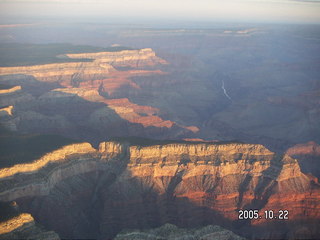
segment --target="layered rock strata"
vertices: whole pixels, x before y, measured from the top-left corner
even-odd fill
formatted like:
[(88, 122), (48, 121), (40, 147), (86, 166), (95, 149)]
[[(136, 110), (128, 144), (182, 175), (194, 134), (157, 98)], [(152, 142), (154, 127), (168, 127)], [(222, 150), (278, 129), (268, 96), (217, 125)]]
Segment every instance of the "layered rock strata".
[(4, 90), (0, 90), (0, 106), (1, 108), (5, 108), (11, 105), (15, 105), (16, 103), (26, 101), (30, 101), (34, 99), (31, 95), (22, 90), (21, 86), (15, 86), (11, 88)]
[(82, 53), (80, 54), (68, 54), (57, 56), (61, 58), (86, 59), (92, 59), (92, 62), (80, 62), (58, 63), (30, 66), (8, 67), (0, 67), (0, 76), (8, 76), (3, 79), (13, 77), (9, 75), (22, 75), (31, 76), (40, 81), (47, 81), (52, 82), (59, 81), (75, 82), (83, 80), (105, 79), (111, 72), (116, 71), (113, 66), (118, 66), (122, 67), (129, 66), (134, 67), (153, 66), (159, 64), (166, 64), (166, 61), (156, 56), (154, 51), (151, 49), (143, 49), (139, 50), (128, 50), (117, 52)]
[(113, 70), (112, 66), (108, 64), (99, 64), (95, 62), (78, 62), (74, 63), (61, 63), (38, 65), (32, 66), (10, 67), (4, 67), (0, 68), (0, 76), (7, 75), (11, 75), (18, 74), (22, 75), (31, 76), (40, 81), (52, 81), (50, 82), (59, 81), (70, 81), (75, 78), (80, 79), (97, 79), (106, 77), (109, 72)]
[[(301, 173), (297, 160), (286, 155), (279, 156), (260, 145), (236, 143), (175, 143), (145, 146), (116, 142), (103, 142), (97, 151), (87, 143), (68, 146), (53, 152), (30, 164), (26, 164), (21, 168), (16, 166), (1, 170), (0, 190), (0, 200), (5, 201), (16, 200), (24, 211), (29, 211), (47, 228), (58, 232), (63, 237), (74, 237), (78, 228), (89, 229), (87, 233), (96, 234), (100, 237), (110, 238), (125, 228), (152, 228), (169, 222), (186, 227), (202, 226), (214, 223), (233, 229), (236, 223), (238, 233), (250, 236), (269, 238), (283, 238), (301, 235), (308, 238), (315, 238), (319, 233), (316, 224), (320, 218), (320, 186), (314, 177)], [(289, 220), (272, 220), (264, 218), (257, 220), (238, 220), (238, 209), (258, 209), (262, 217), (265, 210), (279, 211), (286, 209), (289, 213)], [(66, 210), (71, 217), (66, 219), (67, 223), (52, 221), (58, 216), (63, 215)], [(94, 219), (94, 227), (89, 224), (83, 225), (86, 219)], [(56, 210), (53, 212), (47, 211), (48, 207)], [(75, 217), (80, 211), (82, 216)], [(41, 202), (42, 208), (36, 207)], [(89, 205), (91, 209), (88, 214)]]
[(298, 159), (300, 165), (303, 172), (308, 174), (309, 173), (315, 176), (319, 179), (320, 177), (320, 145), (315, 142), (311, 141), (306, 143), (297, 144), (293, 146), (286, 151), (286, 154), (295, 158)]
[(101, 63), (106, 63), (110, 64), (114, 66), (129, 66), (134, 67), (151, 66), (159, 64), (167, 64), (166, 61), (156, 56), (155, 52), (149, 48), (137, 50), (126, 50), (118, 52), (106, 52), (90, 53), (72, 54), (68, 54), (60, 55), (58, 56), (63, 58), (67, 57), (73, 59), (95, 59)]
[(25, 213), (21, 213), (21, 214), (6, 221), (2, 222), (0, 222), (0, 239), (28, 239), (51, 240), (58, 240), (61, 238), (59, 238), (58, 234), (52, 231), (45, 231), (37, 226), (35, 224), (34, 218), (29, 214)]
[[(135, 104), (127, 98), (118, 98), (112, 95), (119, 95), (122, 91), (126, 92), (128, 88), (137, 90), (141, 89), (131, 78), (139, 76), (161, 75), (166, 74), (160, 70), (150, 70), (135, 69), (120, 71), (113, 67), (130, 67), (137, 68), (168, 63), (157, 56), (152, 49), (142, 49), (140, 50), (128, 50), (116, 52), (108, 52), (73, 54), (60, 55), (59, 58), (91, 59), (93, 62), (78, 62), (49, 64), (32, 66), (12, 67), (6, 67), (0, 68), (0, 80), (9, 85), (20, 84), (9, 89), (0, 90), (0, 122), (6, 129), (28, 133), (52, 134), (57, 133), (69, 137), (94, 142), (100, 142), (103, 136), (135, 136), (150, 137), (155, 135), (162, 139), (171, 139), (180, 136), (189, 137), (200, 130), (196, 127), (180, 125), (173, 121), (160, 117), (160, 109), (149, 106)], [(90, 139), (85, 137), (90, 135)]]

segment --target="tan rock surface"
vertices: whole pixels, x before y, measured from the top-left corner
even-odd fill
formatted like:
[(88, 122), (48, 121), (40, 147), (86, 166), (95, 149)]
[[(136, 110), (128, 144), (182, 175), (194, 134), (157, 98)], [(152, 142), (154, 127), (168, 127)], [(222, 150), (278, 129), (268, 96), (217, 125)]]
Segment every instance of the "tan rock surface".
[[(259, 209), (261, 213), (271, 209), (275, 211), (282, 209), (288, 210), (290, 222), (285, 223), (294, 233), (295, 229), (294, 221), (317, 221), (320, 217), (320, 185), (314, 178), (302, 173), (296, 160), (287, 155), (278, 156), (261, 145), (234, 143), (225, 144), (217, 143), (180, 143), (145, 146), (131, 145), (114, 141), (101, 143), (98, 150), (93, 149), (88, 143), (68, 146), (47, 155), (33, 163), (23, 165), (22, 171), (15, 166), (9, 169), (2, 169), (0, 184), (1, 189), (0, 200), (13, 200), (25, 199), (42, 196), (51, 200), (51, 192), (60, 193), (59, 188), (65, 189), (68, 185), (68, 179), (79, 179), (74, 181), (86, 181), (96, 187), (92, 189), (84, 189), (77, 193), (72, 193), (73, 201), (77, 201), (77, 194), (85, 194), (86, 198), (91, 199), (90, 192), (94, 192), (94, 200), (98, 195), (102, 200), (100, 225), (102, 236), (111, 237), (119, 230), (125, 228), (143, 226), (142, 222), (147, 220), (154, 224), (162, 224), (169, 221), (191, 225), (219, 221), (222, 225), (238, 220), (238, 209)], [(251, 226), (266, 226), (275, 222), (265, 219), (253, 221)], [(91, 173), (91, 177), (81, 180), (83, 175)], [(52, 201), (48, 200), (57, 210), (62, 211)], [(311, 237), (315, 229), (310, 224)], [(62, 225), (56, 226), (67, 232)], [(55, 198), (59, 207), (60, 200)]]
[(21, 213), (21, 214), (6, 221), (2, 222), (0, 222), (0, 239), (28, 239), (51, 240), (60, 240), (59, 235), (52, 231), (46, 231), (43, 229), (41, 229), (35, 225), (35, 222), (33, 217), (28, 213)]
[(0, 234), (3, 234), (8, 233), (15, 230), (16, 229), (21, 227), (26, 224), (32, 225), (34, 224), (34, 220), (32, 216), (31, 215), (26, 213), (22, 213), (22, 214), (7, 221), (3, 222), (0, 223)]
[(155, 52), (149, 48), (137, 50), (126, 50), (118, 52), (106, 52), (92, 53), (70, 54), (61, 55), (61, 57), (68, 57), (74, 59), (80, 59), (85, 58), (92, 59), (96, 59), (100, 62), (110, 64), (114, 66), (130, 66), (137, 67), (145, 65), (166, 64), (166, 61), (156, 56)]
[(0, 109), (0, 116), (3, 115), (8, 115), (12, 116), (12, 114), (13, 106), (7, 106), (9, 107), (1, 108)]
[(0, 91), (0, 95), (11, 93), (20, 91), (21, 90), (21, 86), (15, 86), (9, 89), (1, 89)]

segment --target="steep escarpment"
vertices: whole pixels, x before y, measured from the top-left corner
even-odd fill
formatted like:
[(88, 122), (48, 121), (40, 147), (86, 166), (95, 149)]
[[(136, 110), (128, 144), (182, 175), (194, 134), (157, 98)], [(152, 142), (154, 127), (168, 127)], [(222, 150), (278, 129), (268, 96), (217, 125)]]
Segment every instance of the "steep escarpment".
[(89, 78), (97, 79), (106, 77), (109, 72), (113, 70), (112, 66), (108, 64), (100, 64), (93, 62), (80, 62), (78, 63), (63, 63), (49, 64), (30, 66), (12, 67), (0, 68), (0, 75), (5, 76), (4, 80), (5, 79), (10, 77), (10, 75), (16, 74), (21, 75), (32, 76), (40, 81), (52, 81), (50, 82), (59, 81), (70, 81), (76, 78), (81, 79), (91, 79)]
[(73, 59), (96, 59), (102, 63), (108, 63), (113, 66), (122, 67), (129, 66), (133, 67), (152, 66), (159, 64), (167, 64), (166, 61), (156, 56), (155, 52), (149, 48), (137, 50), (125, 50), (118, 52), (106, 52), (90, 53), (72, 54), (68, 54), (60, 55), (59, 57), (63, 58), (67, 57)]
[(81, 62), (57, 63), (38, 65), (30, 66), (8, 67), (0, 67), (0, 76), (4, 76), (3, 79), (12, 78), (10, 75), (22, 75), (31, 76), (40, 81), (46, 81), (53, 82), (57, 81), (61, 82), (65, 81), (70, 83), (76, 84), (80, 81), (87, 80), (91, 80), (107, 78), (109, 73), (113, 71), (116, 71), (113, 66), (127, 66), (140, 67), (159, 64), (166, 64), (166, 62), (160, 58), (156, 56), (152, 49), (143, 49), (139, 50), (127, 50), (116, 52), (83, 53), (81, 54), (67, 54), (58, 56), (61, 58), (88, 59), (92, 59), (92, 62)]
[(286, 152), (286, 154), (287, 154), (297, 159), (298, 159), (301, 169), (304, 173), (310, 173), (315, 176), (319, 179), (320, 177), (320, 167), (319, 163), (320, 161), (320, 145), (315, 142), (311, 141), (306, 143), (297, 144), (289, 148)]
[(35, 223), (34, 218), (29, 214), (23, 213), (6, 221), (0, 223), (0, 239), (28, 239), (51, 240), (58, 240), (60, 239), (58, 235), (58, 234), (52, 231), (45, 231), (38, 226), (35, 225)]
[(60, 240), (58, 234), (52, 231), (47, 231), (41, 226), (35, 223), (34, 219), (31, 214), (25, 213), (21, 213), (17, 204), (15, 201), (9, 202), (4, 202), (0, 201), (0, 239), (30, 239), (53, 240)]
[(14, 110), (15, 110), (14, 106), (20, 102), (24, 102), (33, 101), (34, 97), (30, 94), (29, 94), (22, 90), (21, 86), (14, 86), (7, 89), (1, 89), (0, 92), (0, 122), (2, 126), (6, 129), (13, 131), (17, 130), (16, 122), (12, 118)]
[[(320, 216), (319, 202), (320, 198), (320, 186), (314, 177), (303, 174), (296, 160), (286, 155), (278, 156), (261, 145), (237, 143), (196, 143), (186, 142), (149, 144), (145, 146), (125, 141), (119, 142), (102, 142), (97, 150), (86, 143), (67, 146), (53, 152), (32, 163), (23, 165), (23, 168), (12, 167), (2, 170), (0, 201), (16, 200), (23, 212), (30, 212), (46, 229), (55, 231), (63, 238), (73, 238), (83, 236), (90, 238), (111, 238), (123, 229), (132, 228), (144, 229), (157, 227), (169, 222), (181, 226), (189, 228), (204, 226), (210, 224), (218, 224), (248, 237), (279, 238), (301, 235), (308, 238), (315, 238), (319, 233), (316, 224)], [(238, 220), (238, 209), (259, 209), (262, 217), (264, 211), (286, 209), (289, 213), (289, 220), (271, 220), (263, 217), (259, 220)]]
[(139, 105), (132, 102), (128, 98), (114, 99), (105, 98), (99, 90), (99, 87), (81, 86), (82, 87), (55, 88), (42, 94), (39, 97), (28, 94), (26, 90), (20, 90), (20, 93), (14, 93), (10, 95), (0, 97), (6, 105), (1, 109), (0, 122), (8, 129), (30, 133), (51, 134), (58, 134), (77, 139), (99, 143), (106, 135), (112, 136), (141, 135), (147, 137), (155, 136), (158, 138), (178, 138), (178, 136), (189, 136), (196, 132), (198, 128), (190, 126), (182, 126), (170, 120), (164, 119), (159, 116), (160, 109), (155, 108), (147, 105)]
[[(163, 71), (153, 68), (168, 62), (158, 57), (152, 49), (141, 49), (139, 50), (127, 50), (115, 52), (102, 52), (58, 55), (58, 57), (78, 60), (85, 59), (91, 59), (92, 61), (44, 64), (31, 66), (7, 67), (0, 68), (0, 81), (13, 87), (9, 89), (0, 90), (0, 121), (6, 129), (26, 133), (49, 134), (57, 134), (97, 144), (107, 136), (115, 137), (122, 136), (137, 136), (151, 138), (155, 136), (160, 139), (172, 139), (193, 137), (194, 133), (200, 130), (195, 126), (185, 126), (169, 119), (161, 117), (161, 109), (144, 104), (137, 104), (125, 97), (118, 97), (129, 90), (140, 91), (141, 87), (132, 80), (133, 77), (160, 75), (166, 75)], [(140, 69), (147, 66), (149, 69)]]
[[(95, 149), (88, 143), (81, 143), (66, 146), (47, 154), (32, 163), (18, 164), (8, 168), (4, 168), (0, 169), (1, 187), (0, 197), (2, 201), (11, 201), (18, 198), (49, 194), (51, 189), (58, 183), (69, 177), (93, 171), (97, 171), (102, 164), (104, 159), (112, 159), (112, 156), (120, 156), (124, 153), (115, 150), (121, 146), (112, 143), (102, 144), (100, 148), (103, 154)], [(102, 162), (99, 166), (99, 159), (101, 159)], [(12, 186), (9, 188), (6, 186)]]
[[(277, 210), (286, 209), (290, 212), (290, 220), (300, 219), (319, 219), (319, 208), (315, 207), (319, 202), (319, 185), (311, 178), (301, 173), (297, 161), (287, 156), (280, 157), (269, 151), (261, 145), (235, 144), (223, 145), (214, 145), (198, 144), (189, 146), (171, 144), (163, 146), (156, 146), (141, 148), (134, 146), (130, 147), (130, 165), (111, 187), (113, 201), (105, 203), (105, 227), (116, 228), (119, 224), (124, 226), (132, 224), (136, 227), (145, 224), (156, 224), (168, 221), (178, 224), (182, 223), (186, 226), (199, 225), (213, 221), (218, 221), (226, 226), (232, 222), (237, 222), (239, 214), (238, 209), (258, 209), (262, 212), (267, 209)], [(140, 217), (141, 222), (124, 220), (127, 212)], [(107, 215), (108, 210), (123, 213), (114, 218)], [(268, 220), (262, 218), (252, 224), (269, 224)], [(288, 230), (289, 222), (280, 222), (279, 225), (284, 224), (283, 229)], [(287, 237), (280, 231), (279, 235), (272, 236), (279, 238)], [(304, 208), (305, 201), (312, 208)], [(261, 237), (271, 238), (263, 232)], [(150, 219), (150, 215), (157, 215), (157, 218)], [(124, 199), (117, 202), (116, 199)], [(112, 206), (112, 210), (107, 206)]]
[(31, 95), (22, 90), (21, 86), (14, 86), (8, 89), (4, 89), (0, 90), (0, 99), (1, 97), (0, 107), (3, 108), (12, 105), (14, 105), (19, 102), (28, 101), (34, 99)]

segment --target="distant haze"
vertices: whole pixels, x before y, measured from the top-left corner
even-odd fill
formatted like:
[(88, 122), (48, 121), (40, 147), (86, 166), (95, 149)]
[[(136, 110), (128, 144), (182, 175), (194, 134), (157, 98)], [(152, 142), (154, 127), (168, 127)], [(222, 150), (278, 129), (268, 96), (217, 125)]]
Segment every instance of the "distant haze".
[(270, 22), (318, 23), (320, 23), (320, 0), (216, 0), (113, 0), (30, 0), (0, 0), (0, 13), (3, 18), (10, 17), (55, 17), (84, 18), (92, 17), (101, 18), (120, 18), (129, 22), (133, 19), (137, 19), (180, 20), (203, 21), (247, 21)]

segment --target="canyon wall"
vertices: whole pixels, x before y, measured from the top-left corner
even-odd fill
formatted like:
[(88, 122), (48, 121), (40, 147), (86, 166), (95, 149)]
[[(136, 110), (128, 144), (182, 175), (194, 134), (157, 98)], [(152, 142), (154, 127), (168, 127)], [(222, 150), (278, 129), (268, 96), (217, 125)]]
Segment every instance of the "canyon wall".
[(154, 51), (151, 49), (143, 49), (139, 50), (128, 50), (117, 52), (105, 52), (91, 53), (71, 54), (59, 55), (58, 58), (85, 59), (91, 59), (92, 61), (60, 63), (56, 63), (30, 66), (8, 67), (0, 67), (0, 76), (5, 80), (12, 78), (12, 75), (20, 75), (31, 76), (40, 81), (46, 81), (53, 82), (58, 81), (60, 82), (65, 81), (67, 82), (74, 81), (102, 79), (107, 78), (111, 72), (116, 71), (113, 66), (120, 67), (138, 67), (153, 66), (159, 64), (166, 64), (166, 61), (156, 56)]
[(109, 72), (113, 70), (113, 66), (106, 64), (101, 64), (94, 62), (76, 62), (74, 63), (59, 63), (39, 65), (32, 66), (10, 67), (4, 67), (0, 68), (0, 76), (6, 75), (6, 79), (7, 78), (13, 77), (9, 75), (17, 74), (31, 76), (40, 81), (63, 81), (71, 80), (75, 78), (82, 79), (97, 79), (106, 77)]
[[(302, 173), (297, 161), (287, 155), (278, 156), (261, 145), (237, 143), (165, 143), (157, 145), (144, 146), (126, 142), (102, 142), (97, 150), (86, 143), (67, 146), (53, 152), (30, 164), (26, 164), (18, 171), (16, 166), (1, 170), (0, 190), (0, 201), (17, 201), (23, 211), (30, 211), (36, 219), (48, 229), (58, 232), (61, 237), (74, 237), (79, 228), (87, 229), (87, 235), (96, 234), (104, 238), (114, 237), (121, 230), (127, 228), (153, 228), (169, 222), (184, 227), (203, 226), (209, 224), (218, 224), (233, 230), (235, 224), (240, 224), (236, 229), (237, 233), (250, 237), (254, 234), (259, 237), (266, 238), (295, 236), (302, 231), (304, 237), (314, 238), (319, 231), (314, 227), (320, 216), (320, 186), (316, 178)], [(238, 220), (238, 209), (258, 209), (263, 217), (264, 210), (272, 210), (276, 212), (282, 209), (289, 210), (289, 220), (272, 220), (263, 218), (256, 220)], [(56, 223), (53, 219), (62, 215), (69, 211), (68, 223)], [(95, 227), (84, 223), (86, 218), (95, 220)], [(55, 209), (52, 213), (46, 209)], [(76, 217), (81, 211), (81, 217)], [(39, 203), (42, 207), (36, 207)]]
[(50, 240), (58, 240), (60, 239), (57, 233), (56, 233), (52, 231), (45, 231), (37, 226), (36, 225), (33, 217), (29, 214), (25, 213), (22, 213), (17, 216), (0, 223), (0, 239), (27, 239)]
[[(155, 75), (163, 75), (167, 73), (154, 69), (142, 70), (141, 67), (157, 66), (168, 63), (157, 56), (152, 49), (142, 49), (138, 50), (128, 50), (116, 52), (107, 52), (72, 54), (59, 55), (59, 58), (81, 59), (92, 60), (92, 62), (80, 62), (58, 63), (31, 66), (5, 67), (0, 68), (0, 82), (12, 88), (0, 90), (0, 123), (7, 129), (27, 133), (58, 134), (75, 139), (97, 143), (109, 136), (134, 136), (138, 135), (149, 138), (156, 136), (161, 139), (168, 139), (190, 137), (199, 130), (196, 126), (184, 126), (168, 119), (162, 118), (160, 109), (143, 104), (139, 105), (126, 98), (117, 98), (112, 95), (126, 92), (128, 88), (141, 89), (131, 78)], [(117, 69), (117, 67), (126, 67), (130, 70)]]
[(134, 67), (151, 66), (159, 64), (167, 64), (166, 61), (156, 56), (155, 52), (150, 48), (144, 48), (146, 49), (134, 50), (125, 50), (118, 52), (106, 52), (90, 53), (70, 54), (58, 55), (62, 58), (81, 59), (96, 59), (98, 62), (111, 64), (113, 66), (129, 66)]

